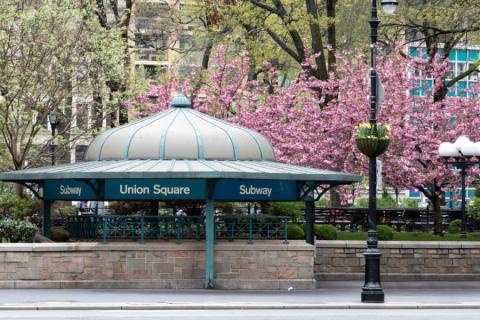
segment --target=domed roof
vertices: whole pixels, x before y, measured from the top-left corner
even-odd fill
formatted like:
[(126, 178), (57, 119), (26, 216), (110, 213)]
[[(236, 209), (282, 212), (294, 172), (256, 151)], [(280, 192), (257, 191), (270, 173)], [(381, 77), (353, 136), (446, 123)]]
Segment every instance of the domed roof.
[(127, 160), (148, 159), (169, 160), (173, 159), (210, 160), (264, 160), (275, 161), (274, 151), (268, 140), (262, 135), (254, 131), (210, 116), (192, 109), (189, 100), (181, 93), (172, 100), (172, 108), (154, 115), (105, 131), (94, 139), (89, 146), (85, 157), (86, 161), (105, 160)]

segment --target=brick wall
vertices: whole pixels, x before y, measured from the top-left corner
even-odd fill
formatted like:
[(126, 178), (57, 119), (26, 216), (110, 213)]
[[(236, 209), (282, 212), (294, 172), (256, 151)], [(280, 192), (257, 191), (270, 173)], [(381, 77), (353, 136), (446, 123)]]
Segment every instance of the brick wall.
[[(178, 245), (171, 242), (154, 242), (145, 244), (129, 243), (112, 243), (108, 244), (90, 243), (50, 243), (28, 244), (0, 244), (0, 288), (202, 288), (204, 284), (204, 273), (205, 259), (203, 242), (185, 242)], [(315, 286), (313, 275), (314, 247), (306, 244), (302, 241), (291, 241), (287, 246), (280, 241), (258, 241), (250, 245), (242, 241), (220, 242), (215, 247), (215, 269), (216, 277), (215, 284), (216, 288), (235, 289), (283, 289), (292, 286), (299, 289), (309, 289)]]
[[(380, 242), (379, 246), (382, 253), (381, 262), (381, 271), (382, 281), (448, 280), (480, 280), (480, 244), (472, 242), (393, 242)], [(317, 241), (316, 246), (315, 269), (315, 277), (317, 281), (328, 280), (364, 280), (364, 258), (363, 254), (367, 244), (363, 241)]]

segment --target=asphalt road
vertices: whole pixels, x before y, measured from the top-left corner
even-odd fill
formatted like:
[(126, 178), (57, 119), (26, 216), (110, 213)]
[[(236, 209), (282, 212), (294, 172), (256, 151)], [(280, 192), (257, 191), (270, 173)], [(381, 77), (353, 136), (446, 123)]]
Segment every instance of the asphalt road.
[(174, 319), (178, 320), (209, 319), (213, 320), (218, 319), (240, 320), (251, 319), (259, 320), (263, 319), (288, 320), (296, 319), (309, 320), (317, 319), (328, 320), (381, 320), (429, 320), (433, 319), (438, 320), (453, 320), (457, 319), (466, 320), (479, 320), (479, 310), (462, 310), (450, 309), (448, 310), (225, 310), (155, 311), (142, 310), (138, 311), (123, 310), (115, 311), (94, 311), (80, 310), (58, 311), (0, 311), (0, 319), (4, 320), (15, 319), (50, 319), (54, 320), (59, 319), (77, 319), (100, 320), (117, 319), (121, 320), (132, 319), (140, 319), (144, 320), (151, 319)]

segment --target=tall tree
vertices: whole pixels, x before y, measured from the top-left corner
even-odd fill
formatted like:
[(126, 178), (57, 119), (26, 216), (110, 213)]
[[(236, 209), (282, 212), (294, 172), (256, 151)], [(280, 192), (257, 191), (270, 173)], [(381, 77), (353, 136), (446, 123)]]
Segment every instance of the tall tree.
[[(459, 47), (467, 47), (472, 44), (478, 44), (479, 40), (480, 22), (478, 18), (480, 11), (480, 6), (477, 0), (405, 0), (401, 4), (398, 14), (389, 18), (384, 24), (391, 34), (395, 34), (407, 40), (408, 45), (426, 48), (428, 60), (431, 64), (438, 57), (444, 61), (448, 61), (451, 51)], [(442, 82), (437, 85), (434, 94), (434, 101), (440, 101), (445, 98), (449, 90), (471, 74), (478, 71), (480, 64), (480, 58), (470, 62), (469, 68), (459, 73), (451, 79), (444, 78)], [(399, 37), (391, 37), (392, 41), (397, 42)]]
[(91, 1), (68, 1), (54, 2), (46, 0), (36, 1), (17, 0), (4, 3), (0, 7), (0, 126), (2, 154), (7, 156), (6, 162), (2, 162), (2, 169), (21, 169), (41, 164), (50, 151), (48, 147), (52, 141), (47, 130), (49, 116), (55, 109), (59, 123), (55, 144), (69, 146), (71, 142), (84, 136), (89, 128), (79, 126), (78, 111), (88, 113), (87, 109), (72, 111), (72, 96), (76, 95), (81, 98), (92, 89), (91, 75), (94, 74), (106, 81), (114, 80), (123, 77), (123, 71), (117, 67), (123, 58), (120, 49), (121, 38), (116, 32), (105, 32), (101, 29), (95, 16), (90, 14)]

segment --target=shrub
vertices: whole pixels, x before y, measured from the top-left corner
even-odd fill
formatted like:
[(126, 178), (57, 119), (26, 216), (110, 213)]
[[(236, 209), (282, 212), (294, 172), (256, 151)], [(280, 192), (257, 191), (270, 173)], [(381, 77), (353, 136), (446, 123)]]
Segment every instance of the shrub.
[(388, 241), (393, 240), (393, 230), (391, 227), (384, 225), (378, 225), (377, 228), (377, 234), (378, 240)]
[(318, 240), (336, 240), (337, 238), (337, 231), (335, 227), (331, 225), (315, 225), (314, 228), (315, 234)]
[(27, 196), (23, 198), (18, 197), (15, 193), (6, 193), (4, 194), (0, 194), (0, 218), (9, 218), (19, 220), (23, 220), (26, 216), (31, 216), (35, 213), (39, 214), (40, 210), (40, 202), (33, 198)]
[(404, 208), (410, 208), (415, 209), (419, 208), (418, 202), (413, 199), (404, 199), (401, 203), (401, 207)]
[(461, 229), (461, 221), (460, 219), (456, 219), (451, 221), (448, 230), (448, 232), (452, 234), (456, 234), (460, 233)]
[(303, 208), (304, 210), (304, 203), (302, 202), (273, 202), (270, 207), (268, 211), (269, 214), (279, 216), (288, 216), (292, 217), (292, 222), (296, 222), (302, 217), (304, 213)]
[(0, 240), (3, 242), (24, 242), (31, 241), (37, 230), (37, 227), (33, 224), (29, 222), (17, 220), (9, 219), (2, 219), (0, 222)]
[(305, 233), (301, 226), (300, 226), (296, 224), (288, 224), (288, 239), (297, 240), (305, 239)]

